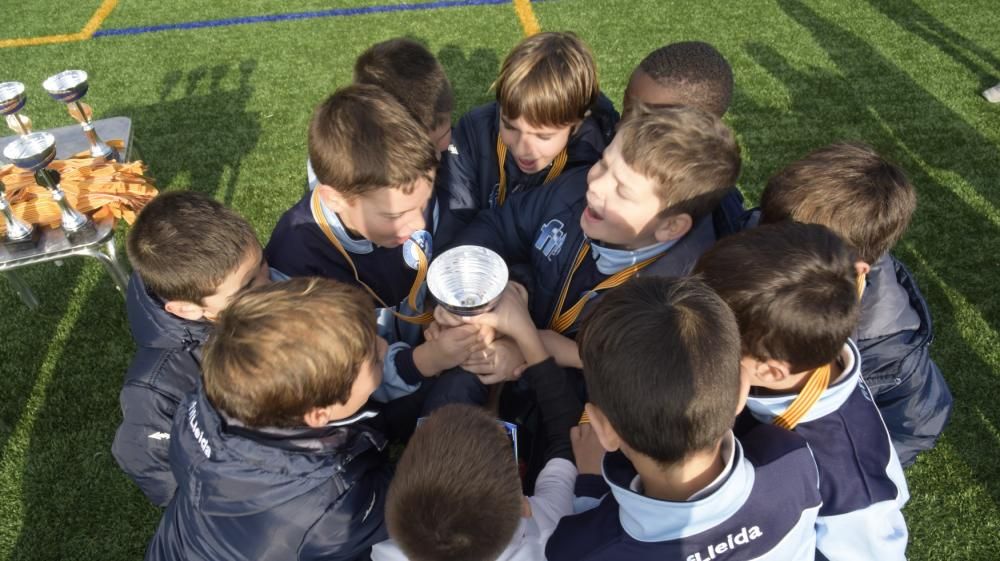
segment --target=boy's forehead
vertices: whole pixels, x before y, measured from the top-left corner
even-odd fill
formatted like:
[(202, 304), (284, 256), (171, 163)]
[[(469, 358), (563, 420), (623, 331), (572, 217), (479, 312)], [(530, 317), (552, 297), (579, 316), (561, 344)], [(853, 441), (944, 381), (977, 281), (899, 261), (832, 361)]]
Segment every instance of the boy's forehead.
[(572, 128), (572, 125), (548, 125), (534, 124), (529, 121), (522, 115), (515, 119), (513, 119), (501, 113), (501, 119), (511, 126), (525, 133), (543, 135), (554, 135), (568, 129)]
[(413, 183), (405, 186), (393, 186), (376, 189), (363, 195), (358, 198), (365, 206), (377, 212), (389, 214), (406, 211), (424, 205), (431, 197), (433, 182), (421, 177)]

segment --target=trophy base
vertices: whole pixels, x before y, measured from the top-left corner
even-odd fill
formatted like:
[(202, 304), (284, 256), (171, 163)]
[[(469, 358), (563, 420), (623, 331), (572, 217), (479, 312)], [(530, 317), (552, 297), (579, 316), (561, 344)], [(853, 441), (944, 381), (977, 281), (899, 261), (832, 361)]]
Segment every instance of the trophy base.
[(68, 230), (63, 227), (63, 230), (67, 239), (72, 242), (76, 242), (83, 241), (96, 235), (97, 230), (95, 224), (90, 220), (89, 220), (80, 227), (74, 230)]
[(35, 227), (29, 235), (23, 238), (14, 240), (4, 236), (0, 241), (0, 245), (10, 253), (18, 253), (36, 248), (41, 237), (41, 228)]

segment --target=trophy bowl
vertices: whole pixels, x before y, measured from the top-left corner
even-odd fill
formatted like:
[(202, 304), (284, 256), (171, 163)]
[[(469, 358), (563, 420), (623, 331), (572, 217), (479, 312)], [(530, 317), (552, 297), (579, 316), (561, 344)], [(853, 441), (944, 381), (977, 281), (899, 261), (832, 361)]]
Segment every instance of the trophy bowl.
[(20, 82), (4, 82), (0, 84), (0, 115), (7, 115), (15, 113), (23, 107), (26, 101), (25, 88), (24, 84)]
[(17, 167), (28, 170), (35, 171), (45, 167), (55, 158), (56, 152), (55, 138), (52, 134), (44, 132), (37, 132), (21, 136), (4, 147), (3, 156), (14, 163)]
[(49, 77), (43, 82), (42, 86), (53, 99), (66, 103), (70, 103), (78, 100), (86, 94), (89, 88), (88, 76), (86, 72), (82, 70), (67, 70)]
[(471, 316), (487, 312), (497, 303), (508, 281), (508, 269), (502, 258), (495, 252), (479, 246), (466, 245), (453, 248), (441, 254), (430, 265), (427, 278), (428, 288), (439, 304), (451, 313), (461, 316)]

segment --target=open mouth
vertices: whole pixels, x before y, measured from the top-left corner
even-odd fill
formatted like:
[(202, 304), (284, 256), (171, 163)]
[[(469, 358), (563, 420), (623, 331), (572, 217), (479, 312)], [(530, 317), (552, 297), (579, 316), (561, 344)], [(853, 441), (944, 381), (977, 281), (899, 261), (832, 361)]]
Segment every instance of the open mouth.
[(592, 207), (588, 205), (584, 211), (584, 215), (587, 219), (592, 222), (597, 222), (603, 220), (604, 217)]
[(527, 159), (515, 158), (518, 165), (522, 170), (529, 170), (534, 169), (536, 160), (532, 159)]

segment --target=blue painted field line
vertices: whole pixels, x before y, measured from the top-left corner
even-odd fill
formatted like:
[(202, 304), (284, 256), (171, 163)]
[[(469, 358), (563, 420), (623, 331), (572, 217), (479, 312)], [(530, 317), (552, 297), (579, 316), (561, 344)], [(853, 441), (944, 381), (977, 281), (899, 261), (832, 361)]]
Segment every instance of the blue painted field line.
[(278, 14), (220, 19), (136, 27), (99, 30), (93, 34), (93, 38), (112, 36), (134, 35), (173, 30), (182, 30), (243, 25), (271, 22), (363, 15), (370, 14), (412, 11), (473, 6), (507, 4), (511, 0), (439, 0), (431, 2), (383, 5)]

